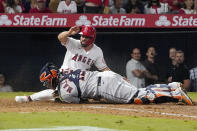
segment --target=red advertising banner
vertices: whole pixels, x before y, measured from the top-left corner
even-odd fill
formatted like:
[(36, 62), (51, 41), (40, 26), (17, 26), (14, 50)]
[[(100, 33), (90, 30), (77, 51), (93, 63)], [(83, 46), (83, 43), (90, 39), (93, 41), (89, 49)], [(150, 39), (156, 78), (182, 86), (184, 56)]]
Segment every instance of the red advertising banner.
[(84, 25), (90, 25), (90, 24), (98, 28), (196, 28), (197, 26), (197, 15), (174, 15), (170, 14), (162, 15), (144, 15), (146, 14), (132, 15), (128, 14), (122, 15), (124, 14), (118, 15), (120, 14), (114, 15), (92, 14), (4, 14), (0, 13), (0, 27), (44, 27), (49, 28), (70, 27), (75, 25), (79, 26)]

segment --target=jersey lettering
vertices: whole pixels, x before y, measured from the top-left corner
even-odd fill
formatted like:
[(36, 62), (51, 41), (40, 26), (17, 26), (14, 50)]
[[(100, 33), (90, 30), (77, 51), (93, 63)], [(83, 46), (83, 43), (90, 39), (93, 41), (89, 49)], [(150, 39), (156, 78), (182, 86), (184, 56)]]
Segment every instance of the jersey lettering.
[(68, 93), (72, 93), (70, 92), (74, 89), (73, 88), (69, 86), (67, 90)]
[(80, 80), (84, 80), (85, 78), (85, 71), (81, 71), (80, 76)]
[(78, 54), (74, 54), (76, 55), (71, 59), (75, 61), (76, 61)]
[(72, 58), (72, 60), (76, 61), (80, 61), (87, 64), (88, 65), (92, 65), (94, 63), (92, 59), (82, 55), (75, 54)]
[(71, 92), (73, 89), (74, 88), (70, 87), (66, 80), (66, 78), (63, 82), (62, 80), (62, 84), (65, 83), (64, 87), (62, 87), (66, 89), (67, 88), (66, 92), (71, 93)]
[(82, 59), (82, 55), (79, 55), (78, 61), (81, 61)]
[(90, 57), (87, 62), (88, 66), (89, 65), (91, 61)]
[(82, 62), (85, 63), (87, 59), (87, 57), (84, 57)]

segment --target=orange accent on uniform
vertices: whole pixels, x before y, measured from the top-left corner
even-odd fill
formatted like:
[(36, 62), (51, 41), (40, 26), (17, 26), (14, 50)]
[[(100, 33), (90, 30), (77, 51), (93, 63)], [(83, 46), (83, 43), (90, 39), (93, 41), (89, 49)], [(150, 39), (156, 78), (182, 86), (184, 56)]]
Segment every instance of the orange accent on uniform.
[(182, 97), (180, 96), (173, 96), (173, 98), (180, 100), (182, 100)]
[(184, 95), (182, 95), (182, 99), (189, 105), (193, 105), (191, 101), (187, 99)]
[(50, 71), (55, 79), (56, 76), (57, 78), (57, 71), (55, 70), (50, 70)]
[(40, 77), (40, 81), (42, 81), (42, 82), (46, 80), (46, 79), (45, 75), (46, 77), (46, 72), (45, 72), (43, 73), (42, 73)]
[(135, 98), (134, 101), (134, 103), (139, 104), (143, 104), (142, 100), (138, 98)]

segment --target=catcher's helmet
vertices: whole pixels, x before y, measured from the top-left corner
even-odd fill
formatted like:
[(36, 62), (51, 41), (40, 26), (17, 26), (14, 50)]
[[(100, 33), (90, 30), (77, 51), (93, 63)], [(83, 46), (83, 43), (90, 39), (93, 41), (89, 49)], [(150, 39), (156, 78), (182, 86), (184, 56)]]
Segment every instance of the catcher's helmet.
[(46, 65), (41, 69), (40, 74), (40, 78), (39, 76), (40, 81), (43, 85), (44, 86), (48, 88), (50, 88), (55, 89), (57, 85), (57, 81), (58, 73), (59, 73), (58, 69), (55, 65), (51, 63), (46, 63), (48, 64), (44, 64)]
[(85, 43), (86, 45), (87, 46), (88, 46), (94, 43), (94, 42), (96, 38), (96, 29), (91, 25), (83, 25), (80, 33), (78, 33), (82, 35), (91, 38)]

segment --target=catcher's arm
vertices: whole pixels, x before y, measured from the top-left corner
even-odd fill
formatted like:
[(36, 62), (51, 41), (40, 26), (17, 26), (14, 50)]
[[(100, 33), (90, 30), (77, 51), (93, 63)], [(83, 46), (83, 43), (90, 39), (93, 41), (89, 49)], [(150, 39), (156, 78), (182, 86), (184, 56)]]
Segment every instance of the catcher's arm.
[(59, 41), (63, 44), (65, 45), (67, 41), (69, 36), (77, 34), (80, 30), (81, 29), (77, 26), (75, 26), (71, 27), (68, 31), (61, 32), (58, 36)]

